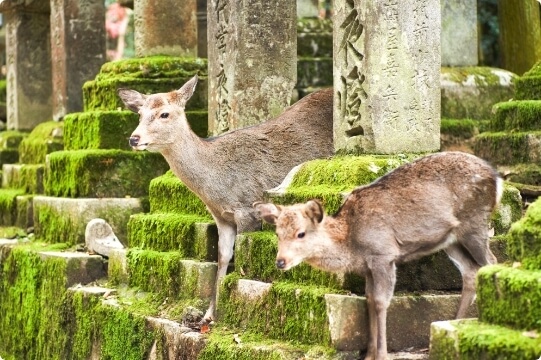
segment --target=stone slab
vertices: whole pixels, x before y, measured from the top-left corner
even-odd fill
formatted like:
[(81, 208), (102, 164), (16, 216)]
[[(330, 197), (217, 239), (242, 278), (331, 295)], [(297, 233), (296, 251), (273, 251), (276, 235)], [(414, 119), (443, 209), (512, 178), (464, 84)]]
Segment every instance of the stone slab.
[(70, 287), (76, 284), (87, 284), (106, 276), (107, 272), (107, 266), (102, 256), (96, 255), (91, 255), (79, 252), (67, 252), (45, 251), (38, 254), (44, 259), (49, 258), (57, 258), (64, 259), (67, 264), (66, 272), (67, 282), (66, 286)]
[(478, 37), (477, 4), (477, 0), (445, 0), (441, 2), (442, 31), (441, 40), (442, 66), (478, 66)]

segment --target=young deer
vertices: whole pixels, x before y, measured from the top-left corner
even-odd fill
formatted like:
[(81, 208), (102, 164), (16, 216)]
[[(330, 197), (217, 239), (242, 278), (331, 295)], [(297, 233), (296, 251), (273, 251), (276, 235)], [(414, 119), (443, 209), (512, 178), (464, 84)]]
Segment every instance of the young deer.
[(291, 206), (256, 203), (254, 205), (264, 220), (275, 225), (279, 240), (276, 264), (279, 269), (287, 270), (304, 261), (312, 266), (326, 271), (359, 273), (367, 278), (365, 291), (369, 312), (369, 340), (366, 359), (386, 359), (387, 353), (386, 336), (386, 313), (393, 294), (396, 277), (396, 265), (430, 254), (443, 249), (462, 273), (463, 287), (457, 318), (464, 317), (475, 296), (475, 279), (478, 269), (482, 266), (495, 263), (496, 259), (489, 248), (488, 239), (489, 219), (502, 194), (503, 182), (494, 169), (482, 160), (472, 155), (458, 152), (448, 152), (430, 155), (398, 168), (369, 185), (355, 189), (347, 198), (334, 216), (326, 216), (320, 201), (314, 200)]
[(227, 267), (233, 255), (234, 242), (237, 233), (258, 230), (261, 226), (261, 222), (252, 206), (253, 202), (263, 199), (263, 191), (277, 186), (294, 166), (311, 159), (330, 156), (333, 152), (332, 113), (332, 89), (322, 90), (303, 98), (279, 116), (262, 124), (234, 131), (221, 136), (205, 139), (199, 138), (189, 127), (184, 108), (193, 93), (198, 80), (196, 75), (177, 91), (147, 95), (129, 89), (119, 89), (118, 93), (126, 106), (140, 115), (140, 122), (128, 141), (134, 150), (159, 151), (165, 158), (174, 174), (204, 202), (216, 223), (219, 237), (218, 250), (218, 268), (214, 293), (204, 318), (206, 322), (215, 319), (215, 311), (220, 281), (226, 273)]

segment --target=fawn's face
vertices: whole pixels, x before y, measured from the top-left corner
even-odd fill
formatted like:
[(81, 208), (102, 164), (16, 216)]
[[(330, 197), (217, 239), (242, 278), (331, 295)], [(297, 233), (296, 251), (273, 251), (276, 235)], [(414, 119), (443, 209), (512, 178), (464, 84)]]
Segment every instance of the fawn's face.
[(184, 110), (186, 103), (193, 94), (198, 79), (195, 75), (178, 90), (167, 93), (161, 93), (150, 95), (144, 95), (134, 90), (124, 89), (119, 89), (118, 94), (128, 109), (139, 114), (140, 118), (138, 127), (134, 131), (129, 140), (130, 146), (136, 150), (162, 151), (168, 148), (177, 141), (184, 134), (179, 134), (185, 127), (182, 126), (186, 119)]
[(259, 212), (263, 220), (276, 225), (276, 233), (278, 237), (278, 252), (276, 262), (276, 266), (282, 270), (288, 270), (298, 265), (306, 259), (310, 259), (317, 248), (319, 226), (323, 217), (323, 210), (319, 202), (313, 201), (309, 201), (308, 203), (289, 206), (277, 206), (273, 204), (256, 204), (254, 205)]

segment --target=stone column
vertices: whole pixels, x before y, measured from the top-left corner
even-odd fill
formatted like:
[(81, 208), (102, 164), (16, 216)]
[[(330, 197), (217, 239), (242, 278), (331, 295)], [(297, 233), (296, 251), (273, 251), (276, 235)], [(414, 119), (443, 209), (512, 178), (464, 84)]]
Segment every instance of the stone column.
[(26, 1), (24, 7), (19, 0), (12, 1), (1, 1), (0, 6), (0, 12), (4, 13), (6, 33), (7, 103), (7, 128), (11, 130), (31, 130), (39, 123), (50, 120), (52, 116), (52, 100), (51, 77), (49, 1)]
[(334, 87), (334, 138), (335, 150), (339, 153), (378, 153), (387, 154), (403, 152), (422, 152), (439, 150), (440, 144), (439, 134), (440, 126), (440, 34), (441, 30), (440, 5), (439, 0), (335, 0), (333, 7), (333, 19), (334, 33), (333, 37)]
[(296, 2), (287, 0), (270, 1), (266, 0), (208, 0), (209, 115), (209, 132), (216, 134), (260, 123), (283, 112), (284, 108), (288, 106), (296, 80), (296, 54), (297, 48), (296, 19)]
[(59, 120), (69, 113), (83, 111), (82, 87), (85, 82), (95, 78), (106, 59), (105, 26), (105, 8), (103, 0), (50, 0), (51, 6), (51, 39), (53, 80), (53, 120)]
[(477, 0), (441, 0), (441, 12), (442, 25), (441, 38), (442, 66), (477, 66), (478, 64), (477, 4)]
[(141, 57), (157, 55), (184, 56), (196, 57), (197, 53), (197, 0), (135, 0), (134, 4), (135, 50), (136, 57)]
[(197, 0), (197, 27), (198, 25), (197, 32), (198, 41), (197, 48), (197, 57), (207, 58), (207, 0)]

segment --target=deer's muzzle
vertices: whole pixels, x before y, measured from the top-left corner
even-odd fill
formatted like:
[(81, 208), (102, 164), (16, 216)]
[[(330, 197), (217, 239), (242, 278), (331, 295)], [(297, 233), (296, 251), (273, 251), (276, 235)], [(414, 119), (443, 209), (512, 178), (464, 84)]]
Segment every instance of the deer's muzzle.
[(130, 146), (134, 147), (138, 146), (138, 145), (140, 138), (139, 136), (135, 135), (136, 136), (132, 136), (129, 138), (129, 142)]

